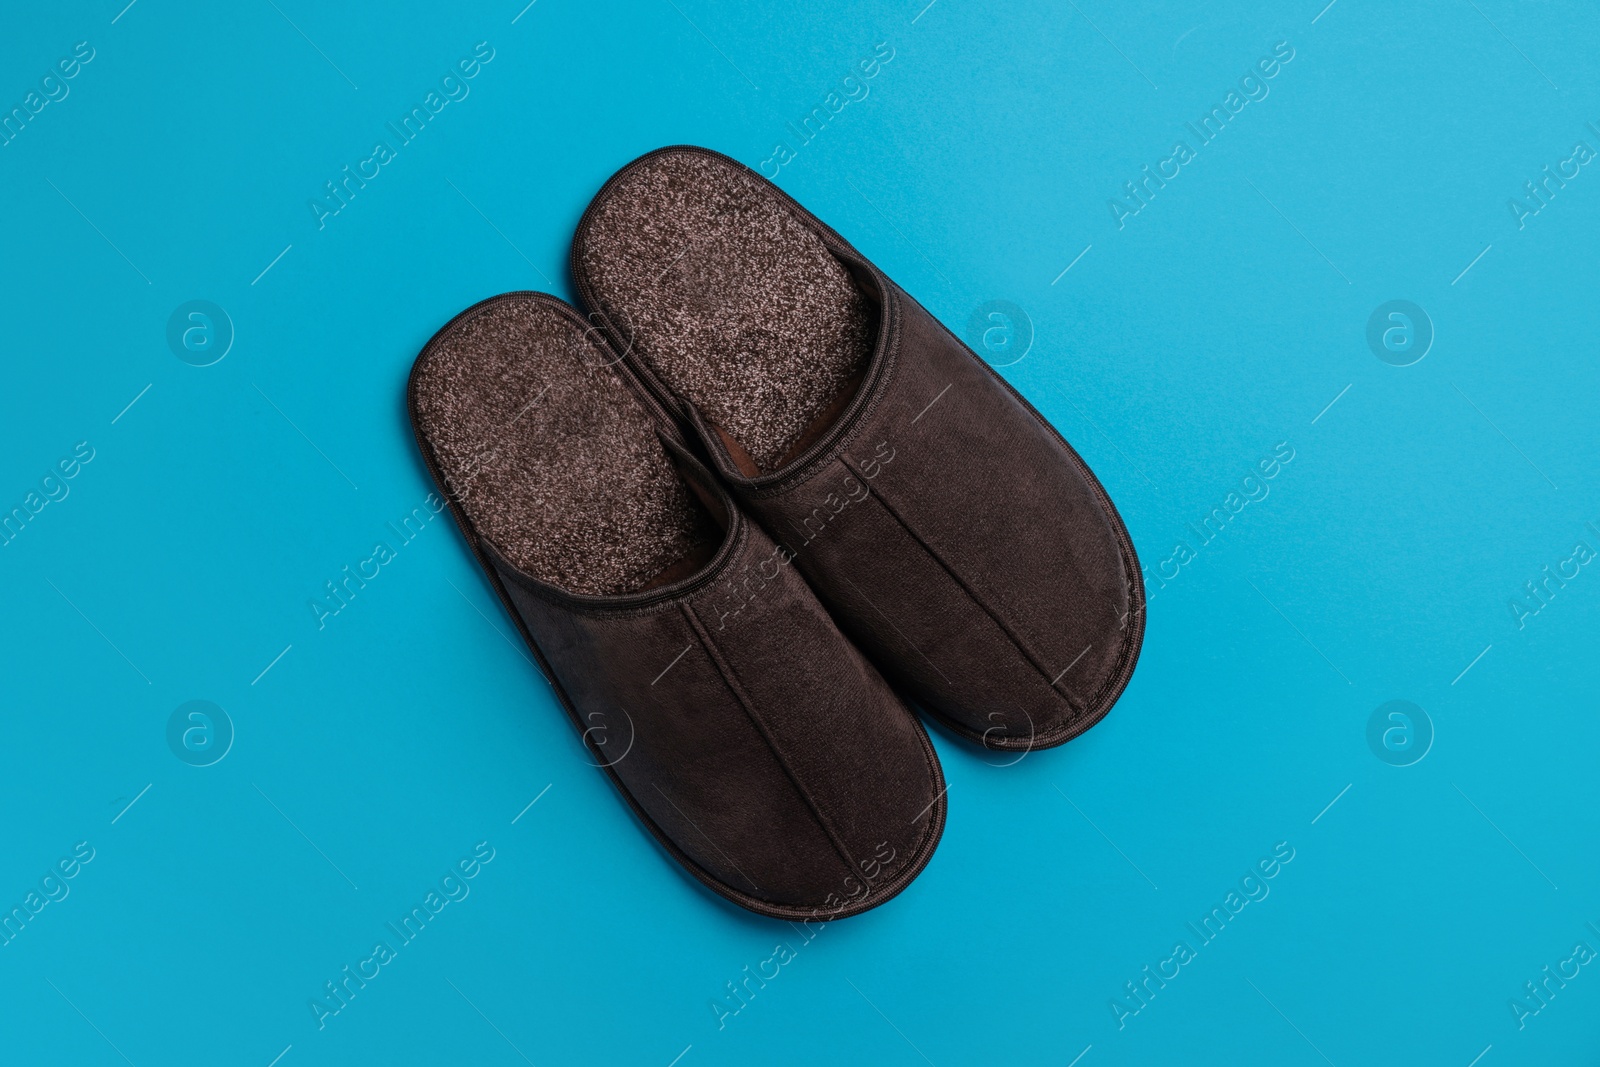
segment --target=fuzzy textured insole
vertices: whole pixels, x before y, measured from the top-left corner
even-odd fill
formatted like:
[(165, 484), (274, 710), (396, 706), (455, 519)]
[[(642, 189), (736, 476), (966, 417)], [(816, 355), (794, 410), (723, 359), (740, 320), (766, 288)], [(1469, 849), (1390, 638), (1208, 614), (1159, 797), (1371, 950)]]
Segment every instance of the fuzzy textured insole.
[(413, 418), (430, 447), (444, 483), (478, 532), (515, 565), (537, 578), (573, 593), (597, 595), (634, 592), (715, 537), (713, 522), (688, 489), (657, 437), (653, 419), (614, 369), (616, 358), (574, 312), (552, 299), (518, 293), (491, 300), (451, 325), (420, 356), (413, 383)]
[(705, 419), (739, 444), (761, 471), (778, 469), (852, 383), (870, 356), (873, 339), (872, 309), (844, 267), (786, 203), (744, 169), (703, 153), (670, 151), (654, 155), (628, 169), (598, 197), (579, 236), (576, 258), (602, 311), (637, 356), (673, 391), (695, 406)]

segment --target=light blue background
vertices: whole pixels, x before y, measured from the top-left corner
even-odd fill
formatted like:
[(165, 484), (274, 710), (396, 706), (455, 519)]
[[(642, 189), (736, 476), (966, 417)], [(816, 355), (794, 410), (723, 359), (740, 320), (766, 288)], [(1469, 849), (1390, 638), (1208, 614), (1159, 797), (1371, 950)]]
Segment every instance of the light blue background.
[[(1600, 949), (1595, 639), (1600, 575), (1586, 568), (1520, 629), (1508, 603), (1600, 522), (1595, 422), (1600, 171), (1590, 164), (1520, 229), (1506, 202), (1600, 123), (1600, 31), (1590, 5), (1474, 0), (1189, 4), (898, 2), (746, 5), (716, 0), (369, 5), (98, 0), (5, 12), (0, 100), (10, 109), (82, 39), (96, 56), (0, 155), (5, 204), (0, 505), (10, 510), (81, 440), (96, 456), (0, 554), (6, 621), (0, 901), (14, 905), (80, 840), (97, 855), (0, 955), (5, 1061), (85, 1064), (618, 1063), (1019, 1063), (1548, 1064), (1592, 1056), (1600, 1036), (1600, 968), (1586, 967), (1520, 1029), (1509, 1002), (1582, 941)], [(778, 180), (960, 333), (985, 301), (1011, 300), (1032, 319), (1032, 350), (1003, 372), (1082, 451), (1116, 500), (1150, 568), (1283, 440), (1296, 457), (1165, 589), (1153, 588), (1143, 662), (1113, 714), (1082, 739), (1014, 765), (936, 733), (950, 784), (948, 830), (926, 873), (888, 907), (828, 927), (720, 1029), (711, 1003), (796, 931), (712, 899), (657, 850), (593, 768), (452, 527), (437, 519), (320, 632), (307, 604), (431, 491), (403, 416), (403, 379), (421, 344), (461, 307), (505, 289), (540, 288), (571, 298), (565, 253), (581, 208), (615, 167), (663, 143), (703, 143), (758, 166), (781, 140), (799, 149)], [(482, 840), (496, 851), (469, 889), (320, 1031), (307, 1004)], [(483, 40), (495, 57), (323, 230), (307, 204)], [(1296, 851), (1269, 888), (1120, 1030), (1111, 1003), (1281, 841)], [(1280, 40), (1295, 59), (1120, 231), (1106, 202), (1158, 160)], [(238, 334), (226, 359), (197, 369), (167, 350), (167, 316), (191, 298), (224, 306)], [(167, 748), (167, 717), (192, 698), (226, 708), (238, 735), (222, 762), (195, 769)], [(1426, 359), (1397, 369), (1368, 350), (1366, 318), (1391, 298), (1421, 304), (1437, 332)], [(1367, 717), (1391, 698), (1425, 708), (1437, 737), (1421, 763), (1393, 768), (1367, 747)], [(895, 56), (809, 145), (791, 132), (881, 41)]]

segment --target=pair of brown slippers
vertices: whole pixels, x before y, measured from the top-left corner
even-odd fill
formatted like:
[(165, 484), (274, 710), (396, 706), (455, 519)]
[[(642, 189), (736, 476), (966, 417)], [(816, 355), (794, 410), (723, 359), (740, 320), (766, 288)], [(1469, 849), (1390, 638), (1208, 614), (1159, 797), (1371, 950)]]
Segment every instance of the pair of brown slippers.
[(843, 239), (758, 174), (710, 150), (673, 146), (632, 161), (605, 184), (580, 221), (570, 263), (587, 316), (548, 294), (511, 292), (467, 308), (428, 342), (412, 370), (407, 399), (418, 443), (466, 538), (592, 753), (660, 844), (705, 886), (752, 911), (779, 918), (828, 919), (860, 913), (896, 895), (927, 865), (946, 821), (946, 788), (936, 754), (906, 699), (961, 737), (997, 751), (1061, 745), (1099, 721), (1129, 682), (1142, 640), (1144, 594), (1134, 548), (1106, 492), (1068, 443), (991, 369)]

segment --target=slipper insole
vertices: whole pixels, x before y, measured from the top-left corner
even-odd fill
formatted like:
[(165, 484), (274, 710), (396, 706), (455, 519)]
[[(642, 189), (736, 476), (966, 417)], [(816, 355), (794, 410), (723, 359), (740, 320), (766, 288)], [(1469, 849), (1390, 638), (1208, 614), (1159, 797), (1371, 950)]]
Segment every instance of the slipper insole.
[(413, 407), (419, 431), (428, 439), (442, 477), (478, 532), (515, 565), (543, 581), (579, 594), (617, 594), (640, 590), (684, 570), (683, 561), (707, 556), (716, 543), (714, 521), (691, 493), (657, 437), (651, 416), (612, 368), (617, 357), (599, 345), (575, 314), (554, 303), (516, 293), (493, 301), (455, 323), (431, 343), (415, 374)]
[(872, 351), (872, 309), (844, 267), (786, 204), (744, 170), (704, 154), (669, 152), (648, 158), (617, 179), (596, 202), (581, 238), (579, 259), (595, 296), (634, 351), (671, 390), (688, 400), (734, 446), (729, 446), (749, 474), (776, 469), (795, 456), (851, 392)]

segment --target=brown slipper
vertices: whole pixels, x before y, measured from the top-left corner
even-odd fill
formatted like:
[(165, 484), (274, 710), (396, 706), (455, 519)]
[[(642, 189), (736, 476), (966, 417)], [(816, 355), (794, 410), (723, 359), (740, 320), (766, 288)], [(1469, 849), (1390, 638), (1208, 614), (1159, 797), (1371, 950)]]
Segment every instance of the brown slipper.
[[(896, 895), (924, 868), (938, 842), (946, 814), (942, 772), (922, 726), (844, 636), (761, 528), (746, 519), (723, 487), (691, 456), (664, 413), (590, 324), (563, 302), (538, 293), (510, 293), (481, 302), (452, 319), (422, 350), (410, 376), (407, 405), (420, 450), (475, 555), (589, 749), (660, 844), (703, 884), (748, 909), (773, 917), (830, 919), (862, 912)], [(741, 610), (727, 610), (736, 583)]]
[(1064, 743), (1101, 719), (1131, 677), (1144, 632), (1144, 591), (1132, 542), (1102, 486), (1066, 441), (995, 372), (839, 236), (761, 176), (723, 155), (690, 146), (654, 151), (626, 166), (606, 183), (581, 219), (570, 260), (579, 291), (650, 388), (688, 425), (744, 507), (784, 543), (841, 626), (902, 690), (959, 734), (993, 748), (1026, 749)]

